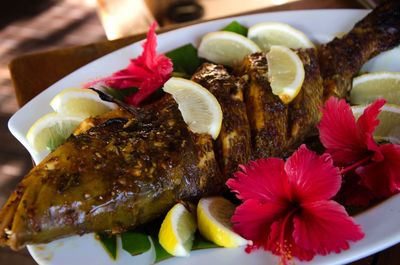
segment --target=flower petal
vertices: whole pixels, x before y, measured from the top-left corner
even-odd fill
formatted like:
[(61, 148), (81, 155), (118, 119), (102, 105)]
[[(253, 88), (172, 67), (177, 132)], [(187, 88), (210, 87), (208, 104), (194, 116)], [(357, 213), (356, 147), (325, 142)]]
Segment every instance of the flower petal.
[(164, 56), (165, 55), (160, 55), (158, 64), (157, 68), (158, 70), (153, 73), (153, 75), (148, 78), (143, 80), (139, 87), (139, 91), (131, 96), (131, 97), (126, 99), (127, 102), (136, 106), (137, 106), (144, 100), (162, 86), (170, 77), (171, 72), (173, 67), (170, 59)]
[(137, 63), (141, 63), (151, 69), (154, 65), (155, 65), (157, 53), (156, 55), (157, 40), (155, 32), (155, 30), (157, 26), (157, 22), (154, 21), (150, 27), (150, 28), (147, 34), (146, 41), (142, 44), (143, 49), (143, 53), (137, 58)]
[(123, 89), (135, 87), (138, 87), (138, 92), (125, 98), (125, 101), (133, 105), (137, 106), (150, 95), (158, 89), (169, 79), (173, 69), (172, 61), (164, 55), (156, 53), (157, 41), (155, 31), (157, 24), (155, 21), (151, 26), (147, 34), (147, 37), (142, 46), (143, 50), (142, 54), (135, 59), (132, 59), (130, 63), (126, 68), (116, 72), (109, 77), (99, 79), (86, 84), (85, 87), (89, 87), (99, 82), (104, 82), (106, 85), (115, 89)]
[(318, 254), (325, 255), (331, 252), (339, 253), (342, 250), (348, 249), (349, 245), (348, 241), (358, 241), (364, 237), (361, 227), (354, 222), (353, 218), (349, 217), (344, 208), (339, 204), (333, 201), (321, 201), (303, 204), (302, 205), (302, 209), (300, 213), (294, 217), (294, 229), (293, 236), (297, 244), (303, 248), (309, 250), (314, 251)]
[(333, 162), (329, 154), (326, 154), (319, 156), (315, 153), (307, 149), (307, 148), (304, 144), (285, 162), (285, 169), (290, 185), (292, 188), (292, 196), (295, 196), (290, 200), (295, 200), (301, 202), (314, 201), (328, 199), (332, 198), (339, 191), (341, 184), (341, 176), (338, 169), (333, 166)]
[(386, 100), (382, 99), (377, 99), (379, 100), (376, 100), (364, 110), (363, 114), (361, 115), (357, 121), (357, 126), (364, 137), (364, 142), (367, 148), (372, 151), (378, 151), (378, 146), (374, 140), (373, 137), (373, 133), (377, 125), (379, 125), (379, 121), (377, 117), (380, 112), (381, 107), (386, 103)]
[(361, 182), (360, 176), (352, 172), (349, 172), (344, 176), (341, 188), (339, 192), (335, 198), (338, 201), (342, 204), (356, 206), (364, 206), (362, 207), (368, 206), (371, 201), (375, 198), (375, 196), (370, 189)]
[(318, 126), (320, 135), (320, 139), (329, 154), (331, 154), (334, 161), (339, 165), (346, 165), (358, 161), (360, 157), (363, 158), (367, 148), (365, 144), (363, 135), (360, 133), (353, 115), (349, 104), (343, 99), (340, 100), (334, 97), (330, 97), (326, 102), (322, 110), (322, 117)]
[[(273, 253), (281, 257), (281, 263), (285, 264), (294, 257), (295, 257), (302, 261), (310, 261), (314, 257), (315, 253), (313, 250), (309, 250), (302, 247), (297, 244), (294, 239), (293, 236), (294, 227), (293, 222), (293, 217), (288, 216), (284, 216), (272, 224), (270, 233), (267, 244), (265, 245), (265, 249), (269, 250)], [(284, 219), (289, 218), (289, 221)]]
[(250, 161), (246, 166), (240, 165), (241, 171), (234, 173), (234, 178), (229, 179), (226, 184), (233, 192), (237, 193), (237, 197), (243, 200), (254, 199), (258, 200), (262, 203), (284, 201), (288, 197), (287, 192), (287, 177), (284, 168), (284, 160), (277, 158), (269, 158), (267, 159), (261, 159), (254, 161)]
[(362, 182), (378, 197), (388, 197), (400, 191), (400, 145), (390, 144), (386, 144), (379, 147), (379, 150), (383, 157), (383, 159), (379, 161), (372, 161), (369, 165), (358, 167), (355, 172), (362, 178)]
[(255, 200), (250, 199), (245, 201), (244, 203), (237, 207), (231, 219), (233, 226), (234, 231), (238, 233), (247, 239), (252, 240), (255, 247), (257, 248), (265, 244), (271, 227), (272, 223), (283, 214), (286, 209), (285, 205), (270, 203), (266, 203), (262, 204)]

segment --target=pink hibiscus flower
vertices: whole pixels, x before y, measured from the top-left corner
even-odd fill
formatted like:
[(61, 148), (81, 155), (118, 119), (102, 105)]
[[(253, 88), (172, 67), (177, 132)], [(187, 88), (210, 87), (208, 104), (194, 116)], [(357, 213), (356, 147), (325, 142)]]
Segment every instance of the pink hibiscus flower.
[[(376, 127), (380, 123), (377, 117), (380, 112), (380, 108), (384, 105), (386, 101), (382, 99), (377, 100), (365, 109), (364, 113), (356, 121), (352, 113), (350, 105), (343, 100), (331, 97), (325, 104), (324, 108), (322, 109), (323, 115), (319, 125), (320, 139), (325, 148), (327, 153), (331, 154), (335, 165), (343, 167), (342, 174), (349, 172), (356, 173), (360, 178), (359, 184), (368, 188), (376, 198), (386, 198), (400, 191), (400, 146), (393, 144), (384, 144), (379, 146), (374, 140), (373, 133)], [(364, 196), (355, 191), (352, 196)], [(353, 197), (353, 200), (360, 200)]]
[(339, 252), (350, 247), (348, 241), (356, 241), (361, 239), (364, 235), (361, 229), (347, 213), (341, 205), (331, 199), (339, 191), (341, 184), (339, 169), (334, 167), (330, 154), (319, 156), (302, 145), (287, 161), (277, 158), (260, 159), (252, 162), (245, 166), (241, 166), (242, 171), (236, 172), (233, 177), (227, 181), (227, 185), (244, 202), (236, 210), (232, 218), (233, 229), (246, 238), (253, 241), (253, 246), (249, 247), (248, 251), (261, 247), (281, 256), (282, 261), (285, 265), (293, 256), (301, 260), (310, 260), (317, 254), (325, 255), (331, 252)]
[(135, 87), (138, 87), (138, 92), (126, 97), (125, 101), (129, 104), (137, 106), (144, 100), (162, 86), (170, 77), (173, 70), (173, 65), (171, 60), (163, 54), (156, 54), (157, 40), (155, 30), (157, 24), (154, 22), (151, 26), (149, 31), (147, 34), (147, 38), (143, 45), (143, 51), (141, 55), (135, 59), (132, 59), (130, 64), (124, 69), (114, 73), (110, 77), (102, 78), (86, 84), (85, 87), (89, 87), (102, 81), (106, 85), (115, 89), (123, 89)]

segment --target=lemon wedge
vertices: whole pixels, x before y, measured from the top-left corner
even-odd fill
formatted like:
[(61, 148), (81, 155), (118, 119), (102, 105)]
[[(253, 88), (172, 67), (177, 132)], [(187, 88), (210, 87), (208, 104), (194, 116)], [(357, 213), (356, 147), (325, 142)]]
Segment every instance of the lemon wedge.
[[(374, 132), (374, 136), (378, 141), (381, 140), (387, 141), (396, 144), (400, 144), (400, 105), (385, 104), (381, 109), (381, 113), (377, 116), (380, 121)], [(355, 117), (358, 118), (363, 112), (367, 105), (360, 105), (358, 106), (352, 106), (352, 110)]]
[(223, 31), (219, 31), (217, 32), (212, 32), (205, 35), (202, 39), (198, 49), (198, 56), (206, 59), (212, 62), (229, 66), (233, 67), (241, 63), (246, 55), (256, 52), (260, 51), (258, 45), (249, 39), (239, 34), (233, 32)]
[(159, 233), (159, 242), (164, 249), (170, 254), (174, 256), (189, 256), (192, 246), (194, 238), (194, 234), (197, 228), (196, 221), (194, 215), (187, 210), (183, 204), (177, 203), (174, 207), (170, 209), (162, 223)]
[(164, 85), (163, 90), (172, 95), (178, 104), (179, 110), (180, 110), (184, 120), (188, 126), (190, 130), (196, 133), (208, 133), (215, 139), (217, 138), (221, 129), (222, 120), (223, 116), (221, 107), (217, 100), (207, 89), (192, 81), (183, 78), (171, 77)]
[(283, 46), (272, 46), (270, 50), (267, 54), (268, 70), (268, 76), (273, 94), (277, 95), (283, 103), (288, 104), (296, 97), (300, 90), (302, 86), (304, 80), (305, 74), (303, 63), (299, 57), (295, 52), (288, 48)]
[(71, 135), (73, 131), (79, 124), (82, 120), (80, 117), (60, 115), (60, 114), (54, 112), (45, 115), (38, 119), (30, 128), (26, 136), (29, 144), (38, 152), (41, 152), (47, 149), (51, 150), (55, 148), (63, 142), (67, 138)]
[(54, 111), (64, 115), (79, 116), (84, 119), (90, 116), (94, 116), (102, 114), (111, 110), (115, 108), (115, 104), (103, 101), (99, 97), (97, 93), (93, 91), (88, 89), (74, 88), (65, 89), (58, 94), (51, 100), (50, 104)]
[(350, 99), (351, 103), (356, 104), (367, 104), (372, 102), (378, 98), (385, 98), (388, 103), (395, 104), (400, 104), (400, 72), (376, 72), (362, 75), (357, 77), (353, 79), (353, 85), (352, 89), (350, 93)]
[(199, 201), (197, 208), (197, 215), (198, 227), (200, 232), (202, 236), (220, 246), (229, 248), (241, 246), (245, 245), (249, 243), (249, 241), (243, 238), (232, 230), (232, 225), (230, 219), (234, 212), (235, 207), (232, 203), (225, 199), (221, 197), (211, 197), (209, 198), (204, 198)]
[(31, 126), (26, 135), (28, 142), (35, 151), (40, 153), (45, 150), (52, 150), (62, 143), (71, 135), (74, 130), (84, 119), (88, 117), (102, 114), (116, 108), (115, 104), (102, 101), (99, 97), (96, 92), (86, 89), (70, 88), (62, 91), (53, 98), (50, 103), (51, 106), (55, 112), (45, 115), (40, 118)]
[(279, 45), (287, 47), (292, 49), (305, 48), (311, 48), (315, 46), (304, 33), (300, 31), (285, 23), (275, 22), (265, 22), (263, 23), (259, 23), (249, 28), (248, 33), (248, 38), (255, 42), (263, 51), (269, 51), (271, 47), (275, 45)]

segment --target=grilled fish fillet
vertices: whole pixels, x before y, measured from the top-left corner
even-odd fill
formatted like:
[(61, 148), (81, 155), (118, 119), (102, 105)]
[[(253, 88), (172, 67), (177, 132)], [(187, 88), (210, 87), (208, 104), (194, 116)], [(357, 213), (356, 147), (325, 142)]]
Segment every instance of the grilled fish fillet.
[[(135, 114), (120, 109), (102, 116), (85, 121), (75, 134), (40, 163), (23, 179), (0, 212), (0, 245), (18, 249), (30, 243), (44, 243), (62, 237), (96, 231), (121, 232), (161, 216), (178, 200), (192, 200), (223, 191), (226, 178), (236, 165), (249, 157), (256, 158), (273, 155), (284, 156), (314, 130), (320, 114), (318, 109), (324, 99), (331, 95), (345, 97), (350, 86), (352, 77), (366, 60), (380, 52), (400, 44), (400, 1), (390, 1), (381, 5), (355, 26), (353, 30), (341, 39), (337, 39), (314, 50), (301, 50), (297, 51), (305, 66), (306, 78), (301, 92), (291, 104), (285, 106), (272, 95), (265, 74), (269, 70), (263, 53), (248, 56), (241, 69), (237, 70), (244, 77), (238, 81), (219, 66), (207, 65), (202, 67), (193, 79), (207, 87), (220, 101), (224, 114), (224, 123), (222, 133), (215, 146), (210, 136), (190, 133), (175, 103), (169, 95), (159, 101), (143, 108)], [(240, 82), (247, 79), (244, 95), (249, 128), (247, 127)], [(222, 175), (215, 155), (221, 163)], [(238, 119), (238, 124), (230, 119)], [(231, 107), (235, 103), (238, 109)], [(244, 154), (234, 154), (240, 151)]]
[(320, 113), (319, 108), (321, 105), (323, 97), (323, 89), (321, 76), (319, 70), (316, 50), (312, 49), (296, 51), (303, 63), (305, 72), (305, 79), (298, 95), (291, 103), (287, 105), (282, 102), (279, 97), (273, 94), (267, 77), (268, 73), (268, 65), (265, 53), (255, 53), (246, 57), (242, 66), (238, 69), (238, 73), (248, 80), (248, 86), (245, 93), (245, 102), (250, 123), (252, 143), (252, 157), (255, 158), (275, 156), (284, 157), (293, 151), (305, 138), (311, 134), (320, 118)]
[(229, 176), (237, 170), (239, 164), (243, 164), (248, 162), (250, 158), (251, 147), (250, 130), (243, 93), (245, 80), (237, 78), (229, 74), (227, 70), (221, 65), (217, 65), (209, 63), (204, 63), (196, 72), (191, 79), (209, 90), (217, 99), (221, 106), (223, 114), (223, 120), (220, 133), (216, 142), (216, 156), (219, 161), (220, 167), (224, 176)]

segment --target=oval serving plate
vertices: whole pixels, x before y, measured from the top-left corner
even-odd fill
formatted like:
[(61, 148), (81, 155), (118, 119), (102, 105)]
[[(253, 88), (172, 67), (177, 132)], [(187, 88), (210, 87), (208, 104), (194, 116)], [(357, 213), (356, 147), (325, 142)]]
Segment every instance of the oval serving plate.
[[(248, 27), (259, 22), (272, 21), (285, 22), (301, 30), (316, 43), (325, 43), (340, 33), (349, 31), (353, 25), (368, 13), (364, 10), (306, 10), (269, 13), (223, 19), (194, 25), (158, 35), (158, 52), (166, 52), (190, 42), (196, 46), (203, 35), (208, 32), (220, 29), (234, 19)], [(45, 90), (33, 99), (12, 116), (8, 124), (11, 132), (27, 149), (37, 164), (45, 154), (37, 154), (29, 146), (25, 137), (27, 131), (34, 121), (44, 114), (52, 111), (49, 105), (50, 100), (60, 91), (69, 87), (78, 87), (91, 80), (100, 77), (107, 76), (120, 69), (124, 68), (129, 63), (129, 59), (138, 56), (141, 51), (141, 42), (137, 42), (107, 55), (90, 63), (67, 76)], [(338, 254), (332, 254), (325, 256), (317, 256), (310, 262), (296, 262), (296, 264), (323, 265), (343, 264), (362, 258), (400, 242), (400, 232), (398, 225), (400, 218), (400, 195), (397, 195), (355, 217), (357, 223), (361, 225), (365, 233), (365, 238), (357, 243), (351, 244), (351, 248)], [(117, 260), (113, 262), (92, 233), (82, 236), (74, 236), (54, 241), (48, 244), (28, 246), (30, 253), (39, 264), (61, 265), (66, 264), (96, 264), (100, 265), (127, 264), (151, 264), (154, 260), (154, 254), (152, 250), (141, 255), (133, 257), (121, 249), (120, 241)], [(175, 264), (197, 265), (212, 263), (217, 263), (221, 265), (244, 264), (277, 264), (277, 258), (269, 253), (262, 251), (257, 251), (251, 254), (246, 254), (243, 248), (227, 249), (213, 249), (193, 251), (190, 258), (173, 258), (159, 263), (164, 265)], [(374, 67), (375, 63), (366, 67)], [(364, 70), (373, 70), (365, 67)], [(389, 70), (400, 70), (398, 69), (385, 69)]]

